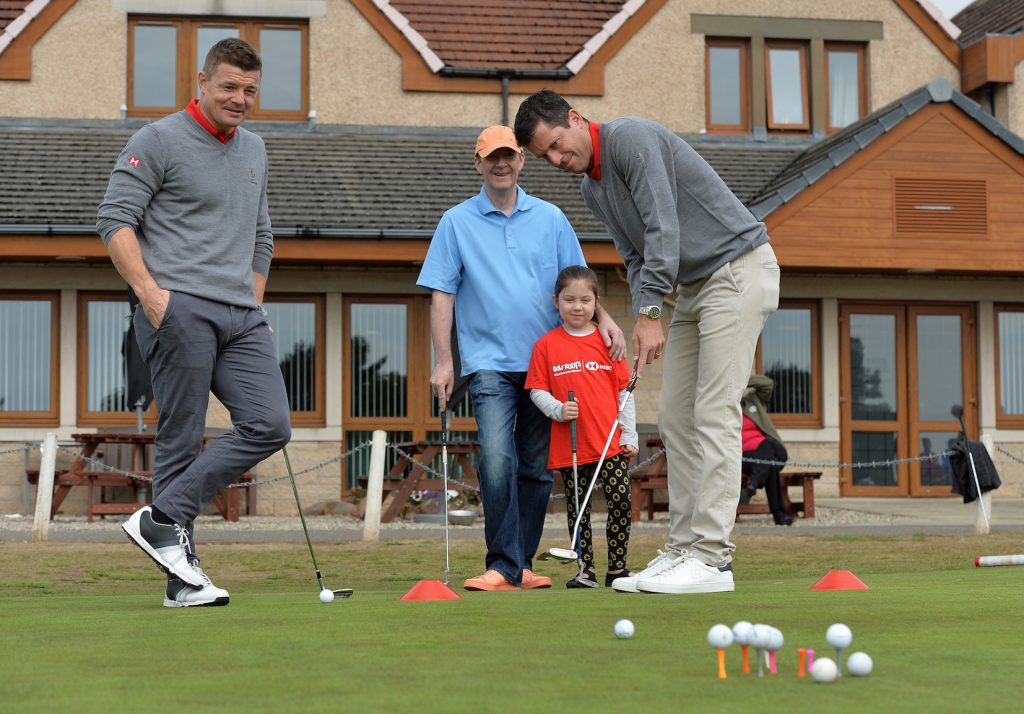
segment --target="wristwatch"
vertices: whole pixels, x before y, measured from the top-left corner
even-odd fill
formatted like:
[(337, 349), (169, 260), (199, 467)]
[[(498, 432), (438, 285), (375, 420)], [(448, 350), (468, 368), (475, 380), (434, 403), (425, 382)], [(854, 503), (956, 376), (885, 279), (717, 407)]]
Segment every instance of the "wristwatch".
[(647, 317), (652, 320), (659, 320), (661, 313), (661, 308), (657, 306), (649, 306), (647, 307), (643, 307), (639, 309), (638, 314), (643, 315)]

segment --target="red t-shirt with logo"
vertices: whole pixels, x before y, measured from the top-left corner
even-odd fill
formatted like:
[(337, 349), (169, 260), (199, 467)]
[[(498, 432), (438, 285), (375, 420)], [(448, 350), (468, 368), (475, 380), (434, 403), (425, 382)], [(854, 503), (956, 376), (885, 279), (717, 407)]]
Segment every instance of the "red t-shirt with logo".
[[(580, 408), (577, 423), (577, 460), (579, 464), (595, 463), (599, 460), (610, 429), (617, 415), (619, 394), (628, 384), (631, 375), (625, 359), (613, 363), (598, 330), (584, 336), (574, 336), (560, 326), (543, 335), (534, 346), (524, 388), (546, 390), (562, 403), (568, 401), (568, 393), (571, 389)], [(570, 423), (552, 420), (548, 468), (552, 469), (572, 466)], [(606, 458), (622, 453), (620, 444), (621, 430), (617, 424)]]

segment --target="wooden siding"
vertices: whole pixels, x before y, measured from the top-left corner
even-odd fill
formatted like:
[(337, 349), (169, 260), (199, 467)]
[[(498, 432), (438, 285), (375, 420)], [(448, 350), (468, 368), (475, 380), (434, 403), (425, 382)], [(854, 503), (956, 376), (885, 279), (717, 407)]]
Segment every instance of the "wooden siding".
[[(924, 108), (768, 217), (767, 224), (782, 266), (805, 269), (912, 270), (1007, 273), (1024, 272), (1024, 159), (949, 103)], [(897, 233), (893, 187), (897, 179), (927, 179), (986, 182), (988, 201), (987, 231), (978, 226), (964, 233)]]

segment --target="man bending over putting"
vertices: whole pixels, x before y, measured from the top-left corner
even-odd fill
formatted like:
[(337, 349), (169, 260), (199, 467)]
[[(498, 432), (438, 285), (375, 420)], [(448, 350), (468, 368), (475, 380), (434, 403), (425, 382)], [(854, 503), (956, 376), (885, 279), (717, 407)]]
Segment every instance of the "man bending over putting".
[[(282, 375), (273, 350), (269, 325), (261, 304), (273, 252), (273, 239), (267, 201), (267, 157), (262, 139), (240, 127), (253, 109), (261, 78), (261, 59), (247, 43), (234, 38), (219, 41), (209, 52), (199, 76), (200, 97), (183, 110), (144, 127), (131, 138), (116, 162), (96, 225), (116, 268), (142, 302), (133, 317), (138, 344), (150, 371), (159, 414), (153, 484), (153, 505), (136, 511), (123, 526), (130, 538), (168, 574), (164, 603), (166, 607), (227, 605), (229, 592), (214, 585), (199, 566), (194, 543), (194, 520), (216, 493), (290, 440), (289, 408)], [(210, 391), (228, 408), (234, 428), (200, 454)]]
[[(514, 128), (519, 143), (557, 168), (584, 176), (581, 189), (588, 208), (604, 223), (626, 265), (636, 318), (631, 344), (642, 369), (667, 350), (659, 412), (659, 430), (667, 449), (670, 525), (668, 546), (637, 576), (616, 579), (612, 586), (619, 591), (671, 593), (734, 591), (731, 536), (740, 489), (741, 435), (740, 399), (753, 363), (756, 342), (766, 318), (778, 308), (779, 271), (764, 225), (756, 220), (712, 169), (687, 143), (660, 124), (630, 116), (601, 125), (589, 121), (557, 94), (547, 89), (527, 98), (518, 110)], [(660, 318), (664, 300), (675, 288), (678, 292), (666, 343)]]

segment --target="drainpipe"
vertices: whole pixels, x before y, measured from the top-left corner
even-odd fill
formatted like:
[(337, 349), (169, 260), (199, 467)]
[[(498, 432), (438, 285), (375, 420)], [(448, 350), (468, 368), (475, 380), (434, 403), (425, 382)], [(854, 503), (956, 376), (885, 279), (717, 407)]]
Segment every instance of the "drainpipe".
[(502, 124), (509, 126), (509, 84), (511, 79), (569, 80), (575, 75), (569, 70), (564, 68), (543, 70), (466, 68), (460, 67), (444, 66), (438, 72), (439, 76), (496, 79), (501, 80), (502, 94)]

